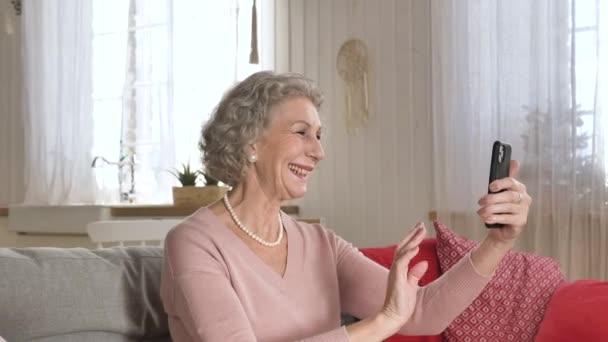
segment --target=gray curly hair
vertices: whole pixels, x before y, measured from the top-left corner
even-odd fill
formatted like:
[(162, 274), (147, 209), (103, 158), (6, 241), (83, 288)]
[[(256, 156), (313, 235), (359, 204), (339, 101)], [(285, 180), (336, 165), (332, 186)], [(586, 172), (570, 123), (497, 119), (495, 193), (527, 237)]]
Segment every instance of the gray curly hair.
[(205, 168), (205, 173), (231, 186), (237, 186), (244, 177), (247, 163), (246, 146), (256, 141), (268, 126), (270, 119), (268, 114), (271, 107), (293, 97), (307, 97), (319, 111), (323, 101), (323, 95), (312, 81), (299, 74), (291, 73), (278, 74), (271, 71), (262, 71), (251, 75), (228, 91), (214, 110), (209, 120), (203, 127), (199, 143), (199, 148), (201, 152), (202, 162)]

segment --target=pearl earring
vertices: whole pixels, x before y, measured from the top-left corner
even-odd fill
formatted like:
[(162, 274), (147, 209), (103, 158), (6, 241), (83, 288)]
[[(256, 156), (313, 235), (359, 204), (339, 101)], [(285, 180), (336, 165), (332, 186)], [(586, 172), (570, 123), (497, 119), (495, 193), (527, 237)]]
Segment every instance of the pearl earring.
[(257, 157), (254, 153), (253, 155), (248, 156), (248, 158), (247, 158), (250, 163), (255, 163), (257, 161)]

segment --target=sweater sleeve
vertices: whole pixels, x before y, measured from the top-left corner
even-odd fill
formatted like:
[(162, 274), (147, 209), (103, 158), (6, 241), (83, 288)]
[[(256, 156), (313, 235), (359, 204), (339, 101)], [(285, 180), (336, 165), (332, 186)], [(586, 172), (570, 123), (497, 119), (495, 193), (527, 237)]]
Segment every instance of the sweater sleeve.
[[(435, 335), (441, 333), (461, 312), (465, 310), (482, 291), (491, 278), (480, 274), (474, 268), (469, 253), (448, 271), (439, 278), (418, 290), (415, 308), (412, 316), (398, 333), (405, 335)], [(337, 263), (342, 310), (356, 317), (365, 318), (377, 313), (382, 307), (385, 297), (388, 280), (388, 270), (369, 259), (349, 243), (336, 236)]]
[[(163, 285), (168, 290), (163, 297), (164, 304), (170, 316), (174, 317), (174, 326), (171, 330), (172, 338), (177, 341), (183, 340), (198, 341), (222, 341), (251, 342), (257, 340), (244, 308), (232, 286), (228, 272), (219, 260), (209, 251), (185, 237), (176, 237), (170, 234), (165, 242), (165, 263), (164, 278), (167, 283)], [(304, 342), (349, 342), (349, 337), (344, 327), (339, 327), (302, 340)]]
[[(180, 246), (165, 243), (165, 256), (169, 271), (168, 281), (172, 290), (168, 298), (163, 299), (170, 302), (164, 305), (172, 308), (172, 314), (176, 316), (192, 341), (256, 341), (255, 337), (244, 310), (231, 286), (230, 282), (219, 265), (213, 261), (212, 257), (199, 258), (196, 270), (176, 273), (175, 271), (191, 261), (184, 259), (183, 253), (176, 252)], [(170, 333), (175, 334), (174, 328)], [(172, 338), (177, 339), (177, 335)]]

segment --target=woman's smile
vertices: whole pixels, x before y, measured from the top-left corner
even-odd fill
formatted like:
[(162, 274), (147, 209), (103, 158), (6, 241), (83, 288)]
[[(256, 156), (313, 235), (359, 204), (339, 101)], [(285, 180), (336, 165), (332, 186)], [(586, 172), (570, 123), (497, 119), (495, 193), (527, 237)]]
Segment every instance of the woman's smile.
[(313, 168), (308, 166), (303, 165), (299, 164), (291, 163), (288, 166), (288, 167), (294, 175), (295, 175), (299, 178), (305, 180), (310, 172), (312, 172)]

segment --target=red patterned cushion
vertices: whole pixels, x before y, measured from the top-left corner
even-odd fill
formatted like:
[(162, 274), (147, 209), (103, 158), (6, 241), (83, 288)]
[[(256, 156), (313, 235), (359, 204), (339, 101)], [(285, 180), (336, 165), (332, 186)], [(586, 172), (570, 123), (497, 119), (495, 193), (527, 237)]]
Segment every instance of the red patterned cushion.
[[(424, 285), (436, 279), (440, 276), (440, 270), (436, 252), (437, 240), (434, 238), (426, 238), (421, 244), (418, 254), (410, 261), (410, 267), (421, 261), (425, 260), (429, 263), (429, 267), (427, 271), (420, 281), (420, 285)], [(369, 258), (375, 261), (379, 264), (387, 268), (391, 268), (396, 247), (392, 246), (375, 248), (360, 248), (361, 252)], [(442, 342), (442, 335), (424, 336), (409, 336), (395, 335), (384, 341), (387, 342)]]
[[(505, 256), (499, 265), (493, 278), (480, 295), (466, 310), (453, 321), (443, 334), (445, 341), (515, 341), (520, 342), (533, 341), (542, 320), (546, 307), (558, 285), (565, 280), (557, 262), (550, 258), (532, 254), (512, 251)], [(438, 241), (437, 252), (442, 273), (450, 268), (470, 250), (476, 246), (475, 242), (455, 235), (450, 229), (438, 222), (434, 222)]]
[(604, 282), (592, 280), (580, 280), (572, 283), (563, 283), (555, 292), (550, 301), (539, 331), (536, 337), (536, 342), (596, 341), (605, 341), (608, 337), (608, 282)]

